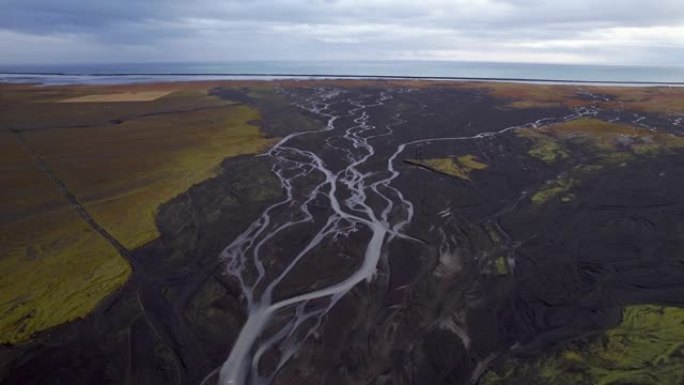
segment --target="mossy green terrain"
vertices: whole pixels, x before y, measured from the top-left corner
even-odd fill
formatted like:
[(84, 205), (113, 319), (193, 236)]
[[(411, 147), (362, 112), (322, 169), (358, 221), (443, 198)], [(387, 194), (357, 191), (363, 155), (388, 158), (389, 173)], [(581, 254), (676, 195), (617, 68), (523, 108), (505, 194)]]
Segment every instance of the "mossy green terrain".
[[(684, 382), (684, 309), (677, 307), (650, 305), (635, 305), (624, 308), (622, 323), (598, 335), (577, 338), (533, 359), (511, 357), (483, 377), (479, 383), (488, 385), (519, 384), (541, 385), (546, 384), (571, 385), (679, 384)], [(553, 200), (565, 203), (574, 201), (580, 185), (592, 175), (600, 171), (607, 172), (611, 169), (634, 166), (641, 160), (647, 161), (658, 156), (680, 154), (684, 146), (684, 137), (665, 131), (609, 122), (593, 118), (582, 118), (576, 120), (535, 129), (524, 129), (517, 132), (518, 137), (528, 140), (528, 155), (541, 161), (551, 170), (563, 169), (556, 177), (543, 183), (530, 196), (531, 203), (540, 205)]]
[(580, 182), (582, 177), (594, 171), (629, 163), (640, 157), (671, 153), (684, 148), (684, 137), (661, 131), (653, 131), (638, 127), (608, 122), (592, 118), (584, 118), (549, 126), (540, 129), (527, 129), (519, 130), (517, 135), (530, 141), (529, 155), (551, 165), (564, 161), (571, 162), (572, 169), (547, 182), (531, 195), (532, 203), (543, 203), (556, 196), (563, 202), (573, 201), (572, 186)]
[(107, 295), (125, 283), (130, 274), (130, 266), (107, 241), (89, 227), (19, 141), (16, 132), (67, 187), (98, 223), (130, 250), (159, 236), (154, 220), (158, 207), (194, 184), (213, 176), (223, 158), (260, 152), (277, 139), (264, 137), (258, 124), (261, 115), (255, 108), (208, 95), (206, 89), (183, 89), (151, 102), (99, 103), (53, 103), (66, 97), (113, 92), (121, 87), (79, 87), (59, 89), (9, 86), (3, 92), (2, 125), (4, 131), (0, 132), (0, 181), (2, 185), (0, 210), (0, 343), (20, 343), (37, 332), (85, 316)]
[(406, 162), (427, 168), (436, 172), (448, 175), (454, 176), (460, 179), (470, 181), (470, 172), (477, 170), (482, 170), (488, 167), (488, 165), (477, 160), (475, 156), (470, 154), (469, 154), (454, 158), (450, 157), (442, 158), (423, 159), (419, 160), (411, 159), (407, 159)]
[(0, 184), (7, 187), (1, 190), (0, 210), (2, 214), (0, 222), (0, 343), (14, 343), (23, 341), (36, 332), (77, 318), (90, 312), (104, 296), (123, 284), (130, 274), (130, 267), (114, 248), (87, 225), (65, 199), (59, 190), (35, 164), (33, 160), (13, 134), (2, 132), (0, 136)]
[(549, 126), (541, 129), (525, 129), (518, 132), (518, 136), (532, 140), (532, 145), (528, 153), (532, 156), (540, 159), (548, 163), (552, 163), (570, 157), (572, 151), (568, 148), (568, 144), (574, 144), (585, 148), (589, 153), (593, 153), (599, 163), (610, 163), (616, 160), (629, 160), (636, 156), (662, 153), (678, 149), (684, 148), (684, 137), (661, 131), (653, 131), (624, 124), (612, 123), (592, 118), (583, 118), (568, 122)]
[(467, 87), (483, 88), (492, 96), (505, 100), (507, 107), (519, 109), (536, 108), (557, 108), (562, 106), (569, 107), (577, 107), (586, 103), (578, 97), (577, 93), (580, 89), (580, 87), (568, 85), (536, 85), (533, 87), (524, 84), (514, 83), (475, 83), (466, 84)]
[(597, 385), (642, 384), (646, 385), (679, 384), (684, 380), (684, 308), (650, 305), (637, 305), (627, 307), (623, 312), (623, 320), (618, 326), (599, 336), (569, 343), (549, 355), (530, 361), (512, 359), (497, 372), (489, 372), (480, 383), (487, 385), (520, 384)]
[(544, 134), (536, 130), (528, 129), (519, 131), (519, 136), (532, 140), (533, 144), (532, 148), (528, 151), (529, 155), (542, 160), (547, 163), (553, 163), (559, 160), (567, 158), (569, 156), (566, 150), (559, 141)]
[[(227, 103), (225, 107), (192, 112), (182, 112), (131, 120), (117, 125), (115, 129), (109, 126), (90, 128), (91, 137), (83, 137), (80, 129), (64, 129), (52, 132), (41, 131), (27, 134), (27, 140), (46, 160), (76, 194), (96, 220), (128, 248), (135, 248), (153, 239), (158, 235), (154, 221), (156, 209), (159, 205), (197, 183), (212, 176), (215, 168), (226, 157), (259, 152), (274, 140), (263, 137), (258, 127), (250, 123), (259, 120), (259, 114), (255, 109), (245, 106), (234, 106)], [(56, 148), (51, 144), (54, 140), (67, 144)]]
[(564, 123), (550, 126), (543, 131), (557, 138), (574, 141), (581, 144), (592, 146), (597, 150), (638, 154), (644, 154), (652, 152), (662, 152), (684, 147), (684, 138), (661, 130), (649, 130), (642, 127), (636, 127), (625, 124), (613, 123), (593, 118), (583, 118)]
[(569, 192), (570, 190), (576, 182), (571, 178), (566, 175), (560, 175), (555, 179), (548, 182), (532, 195), (530, 199), (534, 203), (540, 204), (545, 202), (552, 198), (558, 197), (567, 201), (573, 196)]
[(596, 90), (610, 97), (610, 100), (602, 101), (601, 106), (605, 108), (626, 108), (632, 110), (672, 115), (673, 114), (677, 115), (684, 111), (684, 90), (680, 87), (650, 87), (646, 88), (636, 87), (603, 87)]
[(505, 256), (500, 256), (496, 258), (495, 258), (493, 262), (493, 268), (494, 272), (498, 275), (507, 275), (509, 272), (508, 264)]
[(34, 333), (81, 317), (91, 312), (102, 298), (125, 283), (130, 274), (130, 267), (111, 245), (85, 223), (71, 207), (66, 206), (61, 209), (31, 217), (2, 226), (5, 240), (12, 238), (9, 242), (3, 241), (3, 254), (0, 260), (0, 315), (0, 343), (15, 343), (24, 341)]

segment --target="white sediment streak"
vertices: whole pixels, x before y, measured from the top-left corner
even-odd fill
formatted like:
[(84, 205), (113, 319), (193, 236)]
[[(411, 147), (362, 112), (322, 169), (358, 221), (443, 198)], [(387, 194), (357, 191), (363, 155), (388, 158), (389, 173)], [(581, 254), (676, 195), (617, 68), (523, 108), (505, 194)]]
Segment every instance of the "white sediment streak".
[[(598, 113), (594, 108), (579, 108), (573, 114), (560, 118), (544, 118), (531, 123), (468, 136), (421, 139), (400, 144), (384, 163), (385, 169), (369, 172), (360, 171), (376, 153), (374, 141), (392, 135), (396, 126), (406, 123), (396, 114), (389, 124), (377, 127), (370, 123), (372, 111), (391, 99), (393, 92), (381, 92), (368, 104), (364, 104), (374, 95), (367, 95), (358, 99), (345, 99), (342, 90), (321, 89), (300, 107), (327, 119), (327, 124), (321, 130), (294, 133), (287, 136), (264, 154), (275, 159), (273, 171), (279, 179), (286, 198), (271, 206), (222, 252), (228, 271), (241, 284), (247, 307), (247, 319), (227, 359), (220, 369), (219, 385), (267, 384), (307, 337), (315, 333), (325, 314), (345, 295), (361, 282), (370, 282), (375, 276), (386, 245), (397, 237), (422, 242), (401, 232), (413, 220), (414, 206), (391, 182), (400, 174), (394, 165), (400, 155), (408, 146), (432, 142), (483, 139), (521, 128), (535, 128)], [(275, 301), (274, 293), (299, 262), (326, 242), (362, 229), (370, 233), (360, 266), (348, 276), (323, 288)], [(285, 231), (302, 225), (319, 227), (299, 249), (289, 251), (288, 265), (279, 272), (267, 272), (262, 253), (269, 243)], [(259, 360), (269, 349), (277, 347), (280, 354), (276, 369), (270, 373), (259, 373)], [(323, 147), (315, 150), (295, 147), (294, 139), (310, 135), (326, 136)], [(329, 211), (328, 219), (316, 221), (310, 210), (322, 199), (326, 201)], [(343, 117), (350, 117), (355, 124), (347, 128), (338, 127), (337, 123), (343, 116), (336, 114), (333, 107), (351, 106)], [(292, 317), (282, 325), (269, 325), (275, 314), (287, 308), (294, 310)], [(324, 163), (322, 150), (339, 156), (334, 160), (346, 163), (336, 171)], [(309, 319), (315, 324), (301, 337), (301, 327)], [(306, 307), (309, 302), (321, 299), (328, 300), (322, 305)], [(368, 200), (371, 196), (384, 203), (372, 208)], [(469, 341), (468, 335), (460, 329), (462, 340)], [(268, 325), (269, 336), (263, 335)]]
[[(285, 192), (285, 199), (266, 209), (259, 219), (229, 245), (223, 252), (229, 271), (241, 283), (248, 307), (248, 317), (228, 358), (220, 369), (220, 383), (224, 385), (267, 382), (271, 379), (258, 373), (258, 361), (265, 351), (276, 344), (287, 353), (281, 356), (278, 367), (282, 366), (295, 350), (297, 344), (302, 342), (293, 339), (293, 332), (307, 319), (314, 318), (318, 320), (341, 298), (359, 283), (365, 281), (370, 282), (375, 275), (388, 234), (395, 237), (410, 220), (412, 205), (396, 190), (388, 185), (399, 174), (392, 169), (390, 159), (387, 176), (371, 184), (366, 181), (378, 177), (373, 173), (364, 173), (358, 170), (376, 153), (370, 139), (391, 134), (393, 126), (401, 122), (397, 117), (393, 123), (379, 129), (369, 123), (369, 109), (382, 106), (391, 96), (383, 92), (370, 104), (365, 104), (360, 100), (342, 100), (354, 106), (346, 113), (352, 116), (355, 124), (340, 133), (343, 144), (328, 144), (330, 150), (341, 150), (348, 165), (336, 172), (329, 168), (320, 156), (312, 151), (296, 148), (289, 144), (293, 139), (301, 136), (338, 130), (334, 123), (341, 117), (333, 114), (328, 103), (340, 95), (339, 91), (322, 90), (309, 104), (301, 106), (328, 119), (327, 125), (321, 131), (296, 133), (287, 136), (265, 154), (276, 158), (276, 166), (273, 170), (280, 180)], [(350, 232), (349, 223), (354, 228), (360, 226), (371, 232), (361, 264), (353, 273), (339, 282), (323, 288), (278, 301), (273, 300), (275, 290), (301, 260), (330, 238)], [(305, 223), (314, 223), (309, 207), (320, 197), (326, 197), (331, 213), (327, 220), (301, 249), (293, 252), (289, 264), (267, 284), (261, 281), (267, 276), (260, 253), (265, 244), (286, 229)], [(294, 318), (268, 339), (260, 340), (262, 333), (276, 312), (282, 309), (297, 306)], [(369, 193), (377, 194), (386, 204), (378, 215), (367, 202)], [(306, 310), (301, 304), (326, 297), (329, 302), (323, 309)], [(284, 210), (299, 212), (300, 220), (275, 218), (274, 212)], [(322, 176), (324, 180), (312, 186), (296, 181), (311, 174)], [(247, 267), (251, 263), (258, 270), (255, 282), (247, 284)], [(391, 227), (387, 220), (395, 206), (395, 198), (402, 207), (393, 215), (401, 219)], [(342, 187), (350, 196), (340, 200), (338, 190)], [(392, 193), (391, 198), (379, 191), (380, 185)], [(260, 297), (255, 289), (260, 283), (264, 288)], [(294, 193), (295, 186), (310, 191)], [(286, 174), (294, 169), (291, 177)]]

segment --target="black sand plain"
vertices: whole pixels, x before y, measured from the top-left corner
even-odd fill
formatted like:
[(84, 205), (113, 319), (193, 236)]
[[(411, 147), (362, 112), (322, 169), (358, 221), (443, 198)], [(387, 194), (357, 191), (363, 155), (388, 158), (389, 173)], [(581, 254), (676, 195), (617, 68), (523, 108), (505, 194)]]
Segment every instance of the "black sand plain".
[[(247, 381), (267, 381), (274, 384), (678, 384), (684, 379), (684, 314), (677, 310), (684, 305), (684, 170), (683, 95), (665, 89), (605, 89), (583, 86), (491, 85), (409, 81), (304, 81), (294, 82), (213, 84), (208, 87), (212, 96), (255, 108), (262, 115), (258, 125), (266, 137), (281, 138), (304, 129), (312, 133), (290, 139), (286, 145), (315, 153), (334, 172), (346, 169), (345, 154), (360, 155), (364, 149), (344, 137), (345, 131), (362, 123), (373, 153), (357, 170), (368, 175), (368, 184), (387, 171), (388, 159), (404, 144), (394, 163), (399, 175), (390, 182), (413, 206), (414, 212), (401, 237), (385, 242), (374, 280), (359, 283), (315, 323), (299, 324), (297, 351), (283, 366), (277, 364), (285, 349), (276, 347), (265, 353)], [(0, 381), (4, 384), (198, 384), (219, 381), (215, 372), (227, 358), (248, 314), (241, 286), (218, 255), (270, 206), (284, 199), (285, 191), (273, 171), (275, 156), (240, 155), (222, 161), (218, 174), (161, 205), (155, 218), (159, 237), (130, 251), (131, 279), (107, 297), (87, 317), (35, 334), (29, 341), (0, 347)], [(361, 225), (353, 231), (322, 243), (291, 270), (274, 294), (276, 302), (335, 284), (361, 267), (370, 232)], [(281, 271), (331, 214), (326, 187), (311, 201), (311, 223), (283, 230), (264, 251), (268, 269)], [(634, 344), (613, 354), (610, 330), (623, 326), (626, 312), (648, 311), (652, 307), (660, 308), (662, 336), (643, 325), (647, 337), (633, 333)], [(635, 354), (650, 357), (655, 346), (668, 347), (653, 361), (638, 366), (621, 364)], [(305, 190), (322, 183), (322, 175), (312, 172), (296, 182)], [(369, 191), (365, 201), (378, 214), (386, 203)], [(285, 309), (271, 323), (285, 325), (292, 309)], [(598, 355), (611, 362), (587, 364), (584, 358)], [(332, 130), (318, 132), (332, 116), (337, 116)], [(662, 94), (670, 101), (654, 106), (645, 98), (661, 100)], [(354, 194), (339, 186), (339, 201)], [(390, 213), (389, 223), (397, 223), (399, 214)], [(326, 306), (313, 300), (306, 306)]]

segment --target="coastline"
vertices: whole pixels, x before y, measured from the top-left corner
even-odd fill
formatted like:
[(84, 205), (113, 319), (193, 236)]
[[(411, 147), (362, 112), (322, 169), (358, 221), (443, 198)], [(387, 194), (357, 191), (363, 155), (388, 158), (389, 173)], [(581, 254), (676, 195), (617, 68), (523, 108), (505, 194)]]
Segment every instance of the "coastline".
[(330, 74), (299, 74), (277, 73), (268, 74), (252, 73), (237, 73), (233, 74), (215, 73), (170, 73), (166, 74), (146, 73), (127, 74), (111, 73), (90, 73), (78, 74), (56, 73), (30, 73), (10, 72), (0, 74), (0, 83), (17, 84), (37, 84), (45, 86), (54, 85), (98, 85), (143, 84), (220, 81), (255, 81), (294, 80), (298, 81), (343, 80), (399, 80), (426, 81), (503, 83), (526, 84), (561, 85), (609, 86), (626, 87), (684, 87), (684, 81), (677, 81), (669, 82), (665, 81), (615, 80), (584, 80), (533, 78), (515, 78), (451, 76), (428, 76), (358, 75)]

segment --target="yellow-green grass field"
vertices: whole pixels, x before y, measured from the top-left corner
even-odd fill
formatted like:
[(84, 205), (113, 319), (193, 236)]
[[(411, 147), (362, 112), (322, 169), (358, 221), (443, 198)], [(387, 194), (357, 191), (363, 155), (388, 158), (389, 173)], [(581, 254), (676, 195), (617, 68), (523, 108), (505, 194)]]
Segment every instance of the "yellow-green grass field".
[[(118, 252), (83, 220), (18, 139), (15, 130), (45, 163), (67, 186), (99, 224), (127, 248), (132, 249), (152, 240), (158, 235), (154, 216), (159, 206), (193, 185), (214, 175), (222, 159), (233, 156), (261, 152), (276, 139), (264, 137), (259, 128), (260, 113), (254, 108), (208, 96), (208, 86), (174, 87), (170, 93), (155, 100), (138, 102), (83, 102), (57, 103), (68, 97), (144, 91), (141, 86), (121, 87), (37, 87), (0, 85), (0, 185), (0, 290), (0, 343), (19, 343), (27, 340), (35, 333), (87, 315), (102, 299), (125, 283), (130, 274), (130, 266)], [(169, 85), (152, 85), (149, 91), (169, 91)]]
[(570, 343), (545, 356), (531, 361), (510, 360), (499, 373), (491, 372), (484, 377), (482, 385), (522, 384), (597, 385), (636, 384), (650, 385), (677, 384), (684, 382), (684, 308), (650, 305), (637, 305), (627, 307), (623, 312), (623, 319), (620, 325), (595, 338), (588, 344)]

